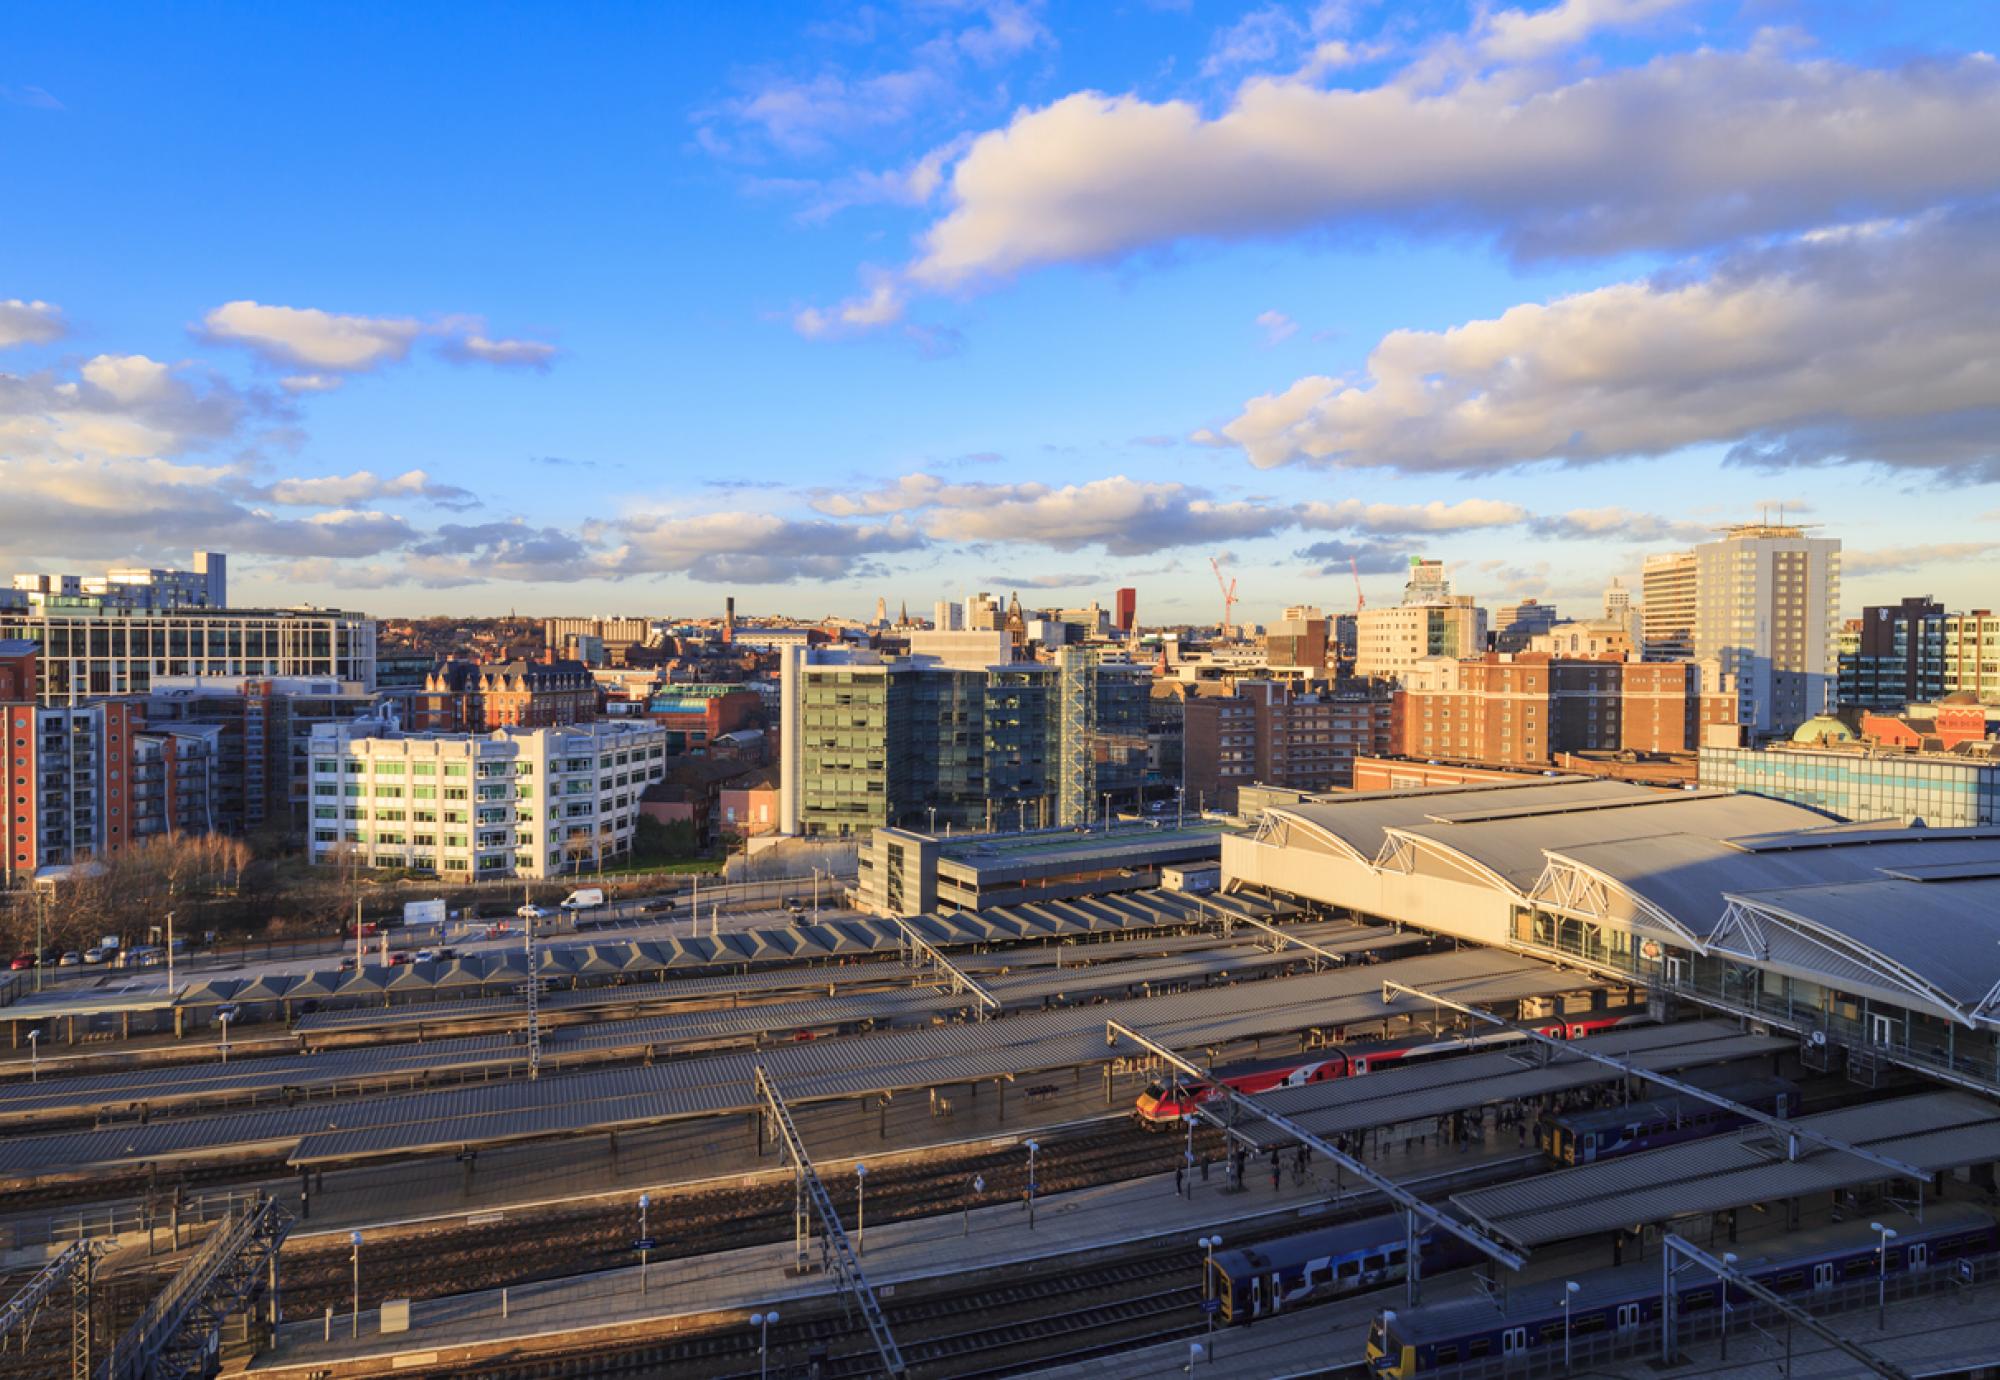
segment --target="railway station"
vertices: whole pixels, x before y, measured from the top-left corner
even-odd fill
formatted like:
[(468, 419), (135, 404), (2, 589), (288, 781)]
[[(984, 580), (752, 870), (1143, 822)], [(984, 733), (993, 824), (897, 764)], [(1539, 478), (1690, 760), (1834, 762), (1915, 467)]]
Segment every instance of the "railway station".
[[(20, 1357), (54, 1354), (53, 1299), (87, 1272), (103, 1302), (173, 1291), (231, 1372), (289, 1375), (608, 1374), (1179, 1375), (1195, 1353), (1222, 1373), (1476, 1376), (1693, 1367), (1713, 1347), (1794, 1349), (1878, 1374), (1918, 1374), (2000, 1342), (2000, 1327), (1920, 1325), (1955, 1299), (1993, 1316), (2000, 1247), (1993, 1220), (2000, 1107), (1991, 1094), (1992, 994), (2000, 980), (2000, 837), (1990, 831), (1827, 827), (1822, 816), (1768, 800), (1557, 779), (1329, 798), (1269, 809), (1255, 828), (1225, 834), (1219, 891), (1144, 889), (885, 918), (850, 915), (631, 939), (525, 938), (516, 949), (412, 964), (201, 975), (176, 988), (16, 1002), (0, 1085), (0, 1239), (10, 1291), (41, 1291)], [(277, 1289), (245, 1286), (242, 1260), (273, 1258)]]

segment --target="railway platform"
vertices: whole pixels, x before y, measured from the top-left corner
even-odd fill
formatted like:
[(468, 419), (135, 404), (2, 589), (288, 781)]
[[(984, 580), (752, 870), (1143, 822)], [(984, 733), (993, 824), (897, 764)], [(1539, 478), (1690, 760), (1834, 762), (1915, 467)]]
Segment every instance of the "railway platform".
[[(247, 1367), (254, 1374), (288, 1377), (472, 1364), (478, 1356), (567, 1340), (617, 1339), (741, 1321), (752, 1308), (830, 1295), (830, 1285), (819, 1277), (786, 1278), (794, 1247), (784, 1242), (653, 1264), (637, 1266), (502, 1290), (413, 1302), (408, 1333), (383, 1335), (378, 1309), (363, 1306), (357, 1331), (348, 1312), (326, 1320), (286, 1324), (274, 1349)], [(1328, 1201), (1332, 1176), (1296, 1184), (1288, 1166), (1276, 1191), (1254, 1167), (1244, 1191), (1229, 1192), (1219, 1165), (1190, 1198), (1174, 1194), (1172, 1178), (1162, 1175), (1063, 1194), (1038, 1203), (1033, 1229), (1020, 1202), (868, 1229), (861, 1263), (886, 1303), (900, 1284), (1025, 1263), (1128, 1249), (1137, 1242), (1190, 1240), (1206, 1231), (1276, 1225)], [(1479, 1154), (1432, 1148), (1389, 1162), (1399, 1180), (1441, 1191), (1467, 1172), (1519, 1155), (1511, 1146)], [(361, 1265), (363, 1305), (369, 1302), (365, 1243)], [(1348, 1201), (1364, 1205), (1367, 1197), (1351, 1193)]]

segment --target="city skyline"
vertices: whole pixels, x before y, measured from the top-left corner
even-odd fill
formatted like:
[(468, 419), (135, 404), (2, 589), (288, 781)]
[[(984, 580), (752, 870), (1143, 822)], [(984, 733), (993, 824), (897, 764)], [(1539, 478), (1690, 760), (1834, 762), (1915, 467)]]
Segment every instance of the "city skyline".
[(1967, 364), (1994, 352), (1996, 14), (1973, 4), (1862, 11), (1631, 0), (1527, 7), (1145, 4), (1121, 7), (931, 0), (885, 9), (788, 6), (777, 23), (736, 13), (502, 10), (478, 28), (453, 15), (153, 14), (79, 6), (0, 20), (0, 137), (37, 210), (0, 228), (0, 482), (9, 496), (0, 557), (21, 571), (183, 564), (190, 548), (228, 551), (240, 604), (314, 602), (382, 615), (636, 613), (850, 614), (986, 591), (1066, 607), (1136, 586), (1141, 623), (1216, 622), (1215, 554), (1241, 579), (1239, 620), (1270, 624), (1288, 604), (1351, 610), (1357, 564), (1371, 604), (1394, 601), (1408, 555), (1436, 556), (1488, 608), (1530, 596), (1588, 616), (1612, 577), (1637, 591), (1642, 560), (1776, 510), (1843, 541), (1842, 612), (1925, 593), (1956, 609), (1991, 603), (1979, 579), (2000, 549), (1999, 393)]

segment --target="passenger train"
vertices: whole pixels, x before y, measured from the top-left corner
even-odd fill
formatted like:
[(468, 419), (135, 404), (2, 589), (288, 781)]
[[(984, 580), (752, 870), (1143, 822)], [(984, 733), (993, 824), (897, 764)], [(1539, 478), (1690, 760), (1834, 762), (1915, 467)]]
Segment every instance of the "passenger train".
[[(1412, 1035), (1390, 1040), (1344, 1044), (1312, 1053), (1232, 1065), (1220, 1071), (1220, 1083), (1243, 1093), (1252, 1094), (1363, 1074), (1395, 1065), (1515, 1044), (1526, 1038), (1515, 1031), (1499, 1031), (1467, 1036)], [(1196, 1107), (1221, 1095), (1213, 1085), (1198, 1080), (1169, 1085), (1157, 1081), (1150, 1084), (1136, 1102), (1135, 1118), (1150, 1129), (1172, 1127), (1194, 1113)], [(1594, 1016), (1573, 1021), (1554, 1021), (1532, 1027), (1547, 1036), (1574, 1040), (1625, 1026), (1647, 1023), (1648, 1017), (1641, 1015)]]
[[(1243, 1323), (1305, 1304), (1397, 1282), (1405, 1277), (1407, 1246), (1405, 1219), (1396, 1213), (1303, 1233), (1249, 1247), (1214, 1252), (1205, 1265), (1208, 1295), (1218, 1300), (1221, 1325)], [(1419, 1236), (1420, 1276), (1471, 1262), (1473, 1251), (1454, 1237), (1431, 1226)]]
[[(1808, 1296), (1852, 1280), (1871, 1279), (1881, 1267), (1892, 1275), (2000, 1252), (2000, 1230), (1992, 1213), (1970, 1203), (1938, 1202), (1927, 1206), (1923, 1222), (1897, 1211), (1878, 1218), (1899, 1233), (1886, 1252), (1886, 1265), (1877, 1260), (1880, 1239), (1867, 1218), (1808, 1229), (1738, 1246), (1738, 1269), (1780, 1295)], [(1564, 1280), (1548, 1278), (1508, 1287), (1503, 1300), (1481, 1295), (1380, 1312), (1371, 1327), (1366, 1360), (1373, 1376), (1398, 1380), (1447, 1372), (1474, 1363), (1526, 1364), (1541, 1347), (1562, 1348), (1565, 1333)], [(1566, 1328), (1577, 1338), (1629, 1332), (1635, 1350), (1658, 1331), (1662, 1268), (1656, 1259), (1584, 1274), (1570, 1303)], [(1680, 1316), (1719, 1307), (1718, 1282), (1693, 1270), (1675, 1293)], [(1729, 1307), (1750, 1306), (1751, 1300), (1739, 1287), (1729, 1286)]]
[[(1577, 1165), (1700, 1138), (1744, 1125), (1749, 1118), (1690, 1095), (1678, 1094), (1625, 1105), (1564, 1113), (1545, 1113), (1536, 1121), (1536, 1144), (1551, 1158), (1565, 1165)], [(1783, 1117), (1795, 1115), (1800, 1108), (1800, 1088), (1788, 1080), (1774, 1077), (1721, 1084), (1711, 1090), (1717, 1095), (1744, 1106)]]

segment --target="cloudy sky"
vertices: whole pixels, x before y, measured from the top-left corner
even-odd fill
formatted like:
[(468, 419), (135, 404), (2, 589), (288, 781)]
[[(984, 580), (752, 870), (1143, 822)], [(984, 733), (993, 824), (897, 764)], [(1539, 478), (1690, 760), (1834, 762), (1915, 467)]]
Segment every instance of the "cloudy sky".
[(1135, 583), (1148, 621), (1217, 616), (1211, 555), (1230, 565), (1251, 621), (1298, 601), (1352, 607), (1351, 561), (1380, 600), (1415, 551), (1451, 561), (1459, 587), (1494, 602), (1534, 594), (1586, 611), (1612, 575), (1780, 503), (1846, 543), (1848, 606), (1923, 592), (1960, 607), (2000, 601), (2000, 14), (1990, 0), (1559, 0), (1543, 3), (889, 0), (874, 4), (323, 7), (12, 5), (0, 28), (0, 571), (183, 561), (195, 545), (232, 552), (239, 598), (334, 603), (381, 612), (709, 612), (857, 613), (984, 588), (1067, 604)]

